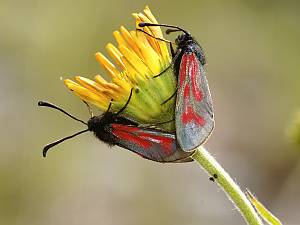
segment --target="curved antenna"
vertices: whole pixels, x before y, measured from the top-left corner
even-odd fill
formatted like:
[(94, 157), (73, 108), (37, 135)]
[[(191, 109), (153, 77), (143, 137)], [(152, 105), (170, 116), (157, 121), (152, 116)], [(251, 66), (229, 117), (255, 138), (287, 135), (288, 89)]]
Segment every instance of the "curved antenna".
[(143, 33), (151, 37), (160, 41), (166, 42), (167, 43), (172, 44), (172, 42), (168, 40), (162, 38), (156, 37), (151, 34), (150, 34), (145, 31), (141, 29), (138, 28), (135, 30)]
[(64, 141), (72, 138), (76, 136), (86, 132), (90, 130), (88, 129), (84, 130), (78, 132), (74, 134), (63, 138), (54, 142), (47, 144), (43, 149), (43, 157), (46, 157), (48, 150), (53, 147), (61, 143), (61, 142), (65, 142)]
[(124, 111), (128, 105), (132, 96), (133, 90), (133, 88), (132, 88), (128, 99), (124, 106), (115, 114), (118, 115)]
[(68, 113), (64, 110), (61, 108), (51, 103), (43, 101), (39, 101), (38, 104), (38, 106), (42, 106), (52, 108), (57, 110), (63, 113), (71, 118), (84, 124), (87, 125), (87, 123), (82, 120), (75, 117)]
[(168, 29), (164, 32), (166, 32), (166, 34), (171, 34), (169, 33), (176, 32), (180, 31), (182, 30), (174, 29)]
[(166, 33), (168, 34), (172, 32), (178, 31), (182, 31), (183, 32), (187, 35), (190, 35), (190, 33), (183, 29), (177, 26), (164, 24), (157, 24), (151, 23), (141, 22), (140, 24), (139, 22), (139, 27), (153, 26), (157, 26), (171, 28), (173, 29), (168, 29)]

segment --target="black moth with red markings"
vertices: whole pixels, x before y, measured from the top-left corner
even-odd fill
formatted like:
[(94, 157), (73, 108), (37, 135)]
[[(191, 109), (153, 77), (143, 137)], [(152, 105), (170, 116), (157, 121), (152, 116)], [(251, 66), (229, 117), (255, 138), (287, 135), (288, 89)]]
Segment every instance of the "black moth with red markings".
[(173, 49), (172, 43), (163, 39), (158, 40), (169, 42), (173, 59), (172, 60), (172, 68), (176, 77), (178, 82), (177, 86), (176, 105), (175, 111), (176, 135), (177, 140), (182, 150), (187, 152), (191, 152), (196, 148), (205, 142), (213, 130), (214, 126), (214, 117), (211, 94), (210, 93), (208, 83), (205, 74), (204, 66), (206, 62), (203, 50), (190, 33), (179, 27), (165, 24), (139, 23), (139, 27), (156, 26), (167, 27), (166, 33), (168, 34), (172, 32), (184, 32), (176, 38), (175, 43), (177, 47), (175, 52)]
[(84, 130), (59, 140), (45, 146), (43, 150), (43, 156), (46, 157), (47, 151), (54, 146), (66, 140), (88, 131), (93, 132), (96, 137), (110, 146), (116, 145), (124, 148), (150, 160), (163, 163), (178, 162), (188, 162), (193, 160), (189, 157), (192, 153), (188, 153), (181, 150), (177, 142), (174, 134), (152, 128), (139, 126), (136, 122), (119, 115), (124, 110), (128, 104), (132, 94), (132, 90), (130, 96), (124, 107), (117, 113), (109, 112), (111, 104), (106, 112), (101, 115), (91, 117), (87, 123), (71, 115), (62, 109), (50, 103), (41, 101), (37, 104), (40, 106), (44, 106), (56, 109), (62, 112), (72, 118), (88, 126), (88, 128)]

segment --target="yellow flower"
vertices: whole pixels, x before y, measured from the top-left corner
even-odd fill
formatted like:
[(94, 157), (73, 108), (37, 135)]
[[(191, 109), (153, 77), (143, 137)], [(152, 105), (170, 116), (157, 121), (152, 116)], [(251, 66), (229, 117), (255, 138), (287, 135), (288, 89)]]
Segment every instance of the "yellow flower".
[[(174, 117), (174, 98), (164, 104), (161, 104), (168, 98), (173, 95), (176, 90), (176, 79), (170, 66), (171, 60), (166, 42), (158, 40), (142, 32), (136, 30), (128, 31), (125, 27), (121, 26), (119, 31), (115, 31), (113, 34), (119, 47), (115, 47), (111, 42), (106, 45), (106, 49), (109, 55), (115, 62), (117, 66), (110, 62), (102, 53), (98, 52), (95, 55), (96, 59), (111, 77), (111, 82), (106, 81), (101, 75), (96, 75), (94, 81), (80, 76), (75, 77), (75, 82), (69, 79), (64, 80), (67, 87), (71, 90), (83, 100), (94, 105), (103, 111), (107, 111), (109, 105), (112, 99), (112, 105), (110, 111), (117, 112), (124, 106), (129, 97), (131, 90), (134, 90), (128, 106), (121, 114), (139, 123), (148, 124), (156, 124), (172, 120)], [(141, 13), (133, 13), (137, 26), (141, 22), (158, 23), (148, 7)], [(143, 30), (154, 37), (163, 38), (162, 32), (159, 27), (145, 27)], [(169, 131), (174, 131), (174, 122), (162, 124), (157, 126)]]

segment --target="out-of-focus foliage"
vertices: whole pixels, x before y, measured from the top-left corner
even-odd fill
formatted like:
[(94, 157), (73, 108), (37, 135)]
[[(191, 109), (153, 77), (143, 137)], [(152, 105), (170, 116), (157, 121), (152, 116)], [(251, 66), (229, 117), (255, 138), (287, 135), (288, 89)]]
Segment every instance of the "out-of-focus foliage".
[(294, 142), (299, 145), (300, 145), (300, 111), (298, 111), (293, 119), (290, 124), (287, 131), (289, 138)]
[(272, 225), (282, 225), (282, 224), (279, 219), (274, 216), (263, 204), (259, 201), (258, 200), (249, 190), (246, 190), (246, 195), (247, 197), (250, 201), (257, 212), (262, 218), (265, 221), (269, 224)]
[[(255, 192), (271, 211), (281, 219), (283, 224), (299, 224), (300, 188), (300, 174), (299, 151), (285, 140), (284, 130), (290, 119), (289, 115), (299, 107), (300, 62), (300, 1), (250, 1), (246, 0), (212, 1), (162, 1), (114, 0), (108, 1), (32, 0), (22, 1), (0, 0), (0, 119), (1, 123), (0, 174), (0, 224), (11, 225), (29, 225), (121, 224), (125, 225), (145, 224), (244, 224), (238, 213), (232, 210), (232, 205), (223, 194), (194, 163), (182, 165), (162, 165), (140, 159), (132, 153), (117, 147), (109, 149), (90, 134), (83, 135), (56, 147), (46, 159), (42, 157), (41, 150), (44, 144), (82, 129), (81, 125), (51, 110), (37, 108), (37, 100), (46, 100), (56, 103), (80, 118), (87, 120), (89, 116), (86, 106), (67, 90), (60, 79), (81, 75), (91, 78), (98, 73), (105, 74), (94, 59), (95, 51), (104, 51), (105, 44), (113, 41), (112, 32), (124, 24), (129, 29), (136, 27), (130, 13), (141, 11), (147, 3), (159, 22), (182, 26), (193, 34), (205, 50), (208, 63), (206, 68), (214, 103), (216, 119), (216, 128), (206, 146), (232, 176)], [(165, 37), (173, 41), (177, 36), (173, 34)]]

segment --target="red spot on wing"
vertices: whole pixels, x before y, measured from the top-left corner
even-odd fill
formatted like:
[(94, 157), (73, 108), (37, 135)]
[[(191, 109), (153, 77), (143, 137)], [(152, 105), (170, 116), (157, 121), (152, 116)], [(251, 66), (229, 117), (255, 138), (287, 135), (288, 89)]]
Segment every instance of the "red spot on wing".
[(172, 153), (172, 144), (173, 144), (175, 140), (169, 137), (168, 137), (157, 135), (146, 133), (139, 133), (139, 137), (146, 140), (150, 141), (151, 143), (155, 143), (159, 144), (161, 148), (164, 152), (164, 153), (168, 154)]
[(125, 132), (135, 132), (141, 130), (139, 127), (132, 126), (120, 124), (112, 124), (112, 127), (117, 130)]
[(184, 111), (182, 115), (182, 123), (185, 124), (189, 123), (190, 122), (194, 122), (200, 126), (204, 126), (205, 125), (205, 121), (203, 117), (198, 114), (193, 110), (192, 106), (188, 103), (184, 110)]
[(130, 143), (133, 143), (146, 150), (150, 148), (153, 144), (150, 142), (142, 139), (138, 136), (137, 136), (133, 133), (129, 133), (125, 131), (118, 130), (114, 130), (112, 133), (119, 138), (124, 140)]
[[(197, 102), (201, 101), (203, 99), (203, 95), (201, 89), (200, 91), (199, 85), (197, 82), (196, 76), (201, 73), (200, 72), (199, 67), (199, 62), (195, 54), (191, 54), (187, 53), (183, 55), (180, 70), (180, 84), (181, 84), (180, 88), (184, 88), (183, 91), (183, 102), (182, 104), (184, 105), (183, 112), (181, 116), (182, 123), (185, 125), (190, 122), (192, 122), (200, 126), (204, 126), (205, 122), (204, 118), (195, 111), (190, 101), (192, 101), (192, 100), (189, 95), (193, 94), (194, 98)], [(186, 77), (189, 76), (191, 82), (187, 82), (184, 87), (181, 86), (185, 83), (183, 83), (183, 79), (184, 79), (188, 78)], [(192, 88), (192, 93), (190, 91)]]
[(172, 148), (173, 145), (175, 141), (173, 138), (160, 135), (160, 134), (147, 133), (146, 130), (143, 130), (137, 127), (119, 124), (112, 124), (113, 129), (112, 133), (119, 138), (135, 144), (142, 148), (146, 150), (150, 148), (155, 144), (159, 144), (161, 150), (166, 154), (171, 154), (173, 149)]
[(184, 94), (183, 92), (184, 100), (185, 101), (189, 101), (190, 93), (190, 88), (187, 84), (184, 88)]
[(195, 100), (199, 102), (200, 101), (203, 99), (203, 94), (199, 87), (201, 85), (197, 83), (196, 75), (199, 74), (200, 74), (199, 61), (194, 53), (190, 54), (191, 53), (184, 53), (182, 57), (179, 74), (180, 84), (180, 88), (182, 87), (184, 82), (187, 78), (187, 76), (189, 76), (191, 81), (190, 85), (192, 86), (192, 92), (195, 99)]
[(190, 55), (192, 56), (193, 60), (191, 60), (191, 64), (189, 68), (189, 73), (191, 77), (192, 86), (193, 96), (194, 96), (196, 101), (201, 101), (203, 97), (202, 91), (199, 89), (199, 85), (201, 85), (197, 83), (197, 79), (196, 76), (199, 72), (200, 77), (201, 76), (200, 72), (199, 63), (198, 59), (197, 59), (195, 54)]

